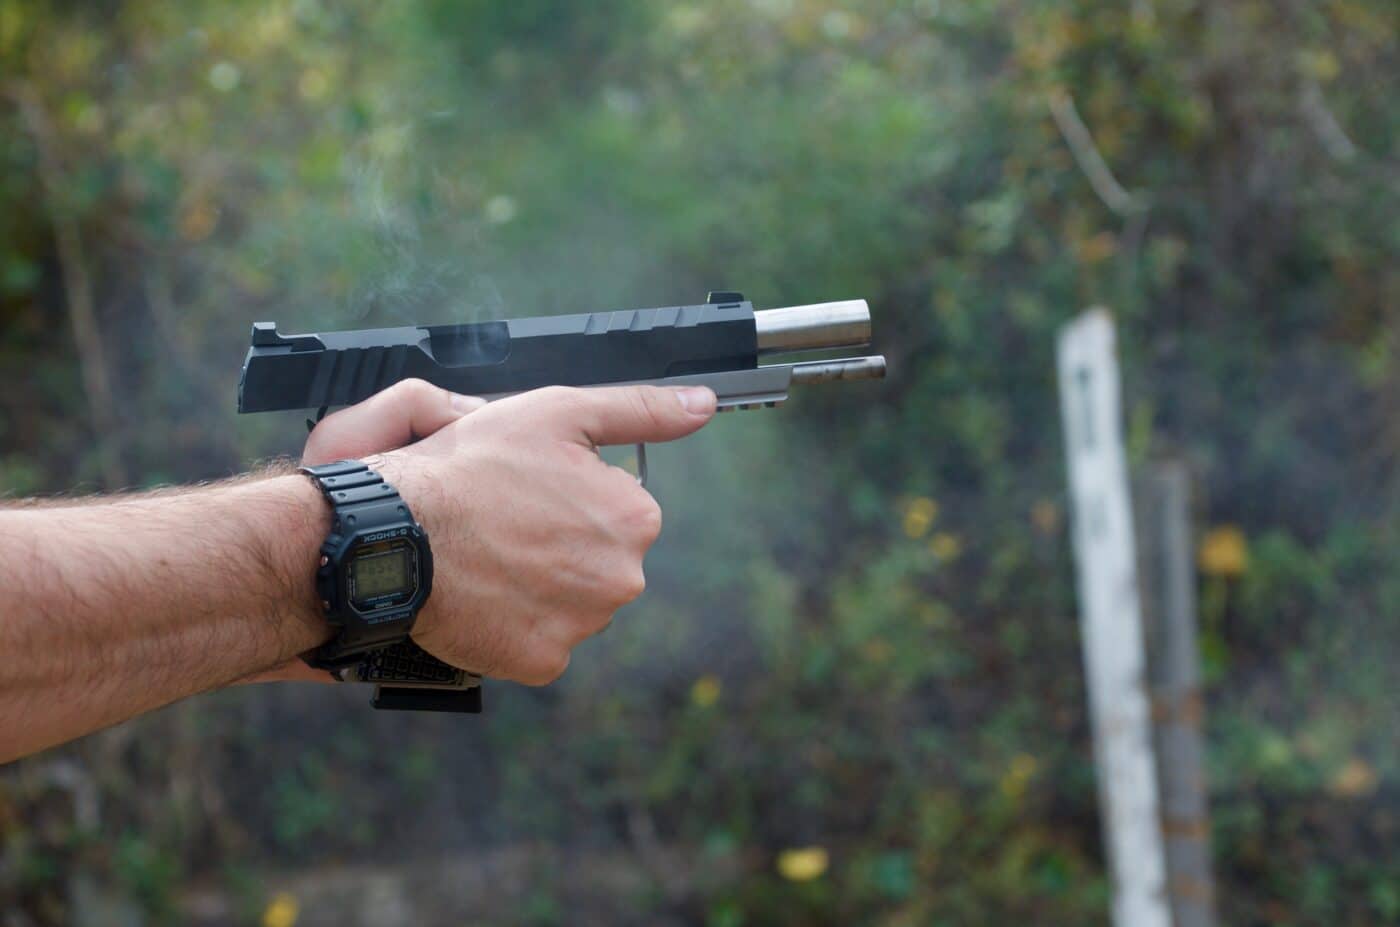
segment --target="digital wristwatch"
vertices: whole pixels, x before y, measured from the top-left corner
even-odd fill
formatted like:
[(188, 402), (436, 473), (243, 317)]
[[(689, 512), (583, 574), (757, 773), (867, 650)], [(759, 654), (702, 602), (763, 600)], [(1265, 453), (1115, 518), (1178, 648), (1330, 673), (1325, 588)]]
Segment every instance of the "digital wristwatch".
[(300, 469), (315, 482), (333, 509), (331, 530), (321, 547), (316, 577), (317, 594), (334, 634), (329, 641), (302, 657), (310, 666), (330, 671), (340, 680), (375, 683), (373, 706), (377, 708), (469, 712), (481, 711), (479, 677), (432, 658), (409, 638), (417, 615), (432, 590), (433, 564), (428, 537), (394, 487), (363, 462), (346, 460)]

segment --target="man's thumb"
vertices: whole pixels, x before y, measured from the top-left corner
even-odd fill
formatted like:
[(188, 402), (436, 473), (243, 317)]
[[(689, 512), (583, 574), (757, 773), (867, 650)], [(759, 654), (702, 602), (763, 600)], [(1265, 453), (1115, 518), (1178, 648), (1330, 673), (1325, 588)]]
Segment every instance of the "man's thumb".
[(715, 413), (717, 402), (714, 392), (707, 387), (658, 387), (641, 385), (592, 388), (575, 391), (563, 408), (570, 427), (576, 430), (580, 439), (597, 446), (669, 441), (691, 434), (709, 421)]
[(476, 397), (459, 395), (419, 379), (408, 379), (400, 382), (362, 402), (339, 411), (325, 418), (313, 430), (304, 449), (303, 464), (313, 465), (389, 451), (421, 439), (484, 405), (485, 401)]

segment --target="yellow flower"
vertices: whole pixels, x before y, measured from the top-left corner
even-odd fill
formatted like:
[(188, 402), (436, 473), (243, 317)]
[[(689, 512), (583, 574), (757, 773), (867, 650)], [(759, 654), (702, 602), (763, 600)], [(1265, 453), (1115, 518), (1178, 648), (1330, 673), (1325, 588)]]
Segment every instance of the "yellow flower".
[(1363, 759), (1353, 757), (1333, 776), (1329, 784), (1329, 790), (1335, 795), (1345, 798), (1355, 798), (1369, 795), (1375, 791), (1378, 778), (1374, 769)]
[(1034, 756), (1022, 753), (1014, 757), (999, 783), (1000, 790), (1009, 798), (1018, 799), (1025, 793), (1026, 789), (1038, 768), (1038, 762)]
[(1201, 542), (1198, 553), (1199, 568), (1207, 575), (1231, 578), (1241, 576), (1248, 569), (1248, 545), (1244, 534), (1237, 526), (1223, 525), (1210, 530)]
[(698, 678), (691, 687), (691, 702), (699, 708), (708, 708), (717, 703), (722, 691), (721, 683), (718, 677), (712, 674), (707, 674)]
[(917, 497), (905, 503), (903, 518), (903, 530), (910, 539), (917, 539), (923, 537), (928, 531), (938, 516), (939, 506), (933, 499), (926, 497)]
[(789, 881), (802, 882), (814, 880), (822, 876), (829, 866), (829, 855), (825, 848), (819, 846), (786, 849), (777, 856), (777, 869), (781, 876)]
[(299, 915), (299, 905), (295, 898), (287, 892), (275, 894), (262, 915), (262, 927), (294, 927)]
[(941, 560), (949, 561), (958, 557), (962, 550), (962, 542), (957, 535), (947, 532), (939, 532), (929, 542), (929, 550)]

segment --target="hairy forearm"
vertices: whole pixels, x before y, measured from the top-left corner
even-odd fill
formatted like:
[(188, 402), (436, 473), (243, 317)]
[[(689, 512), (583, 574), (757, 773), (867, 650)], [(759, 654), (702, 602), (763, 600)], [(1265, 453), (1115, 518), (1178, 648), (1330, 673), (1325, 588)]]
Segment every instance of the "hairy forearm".
[(0, 763), (272, 667), (318, 644), (328, 636), (311, 587), (318, 547), (328, 528), (328, 509), (305, 477), (272, 471), (260, 477), (206, 487), (59, 506), (22, 506), (0, 509), (0, 713)]

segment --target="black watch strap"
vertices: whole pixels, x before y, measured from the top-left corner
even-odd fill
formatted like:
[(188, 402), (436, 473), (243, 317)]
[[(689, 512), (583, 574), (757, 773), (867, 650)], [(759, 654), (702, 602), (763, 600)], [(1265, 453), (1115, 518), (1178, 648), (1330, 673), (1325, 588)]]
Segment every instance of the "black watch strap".
[(321, 549), (321, 562), (317, 572), (318, 590), (335, 633), (331, 640), (302, 658), (313, 667), (332, 671), (339, 680), (375, 684), (374, 706), (378, 709), (479, 713), (482, 709), (480, 677), (443, 662), (425, 652), (410, 637), (417, 609), (407, 610), (389, 622), (365, 622), (344, 602), (335, 610), (337, 572), (336, 553), (349, 536), (381, 528), (396, 534), (406, 533), (424, 543), (419, 549), (420, 577), (424, 597), (431, 592), (432, 558), (423, 531), (393, 487), (361, 461), (349, 460), (300, 469), (314, 480), (333, 509), (332, 529)]
[(351, 511), (353, 506), (382, 501), (390, 497), (398, 498), (398, 493), (391, 485), (384, 481), (381, 475), (360, 460), (342, 460), (333, 463), (300, 467), (299, 471), (311, 477), (336, 511)]
[[(382, 521), (412, 522), (412, 515), (394, 487), (367, 465), (357, 460), (343, 460), (328, 464), (300, 468), (319, 488), (333, 510), (332, 530), (321, 548), (320, 568), (317, 573), (318, 593), (325, 604), (331, 601), (330, 585), (337, 582), (331, 560), (345, 535), (369, 528)], [(335, 632), (331, 640), (302, 657), (306, 662), (317, 669), (338, 670), (360, 663), (368, 652), (408, 640), (415, 615), (411, 612), (401, 619), (372, 625), (328, 611), (327, 616)]]

